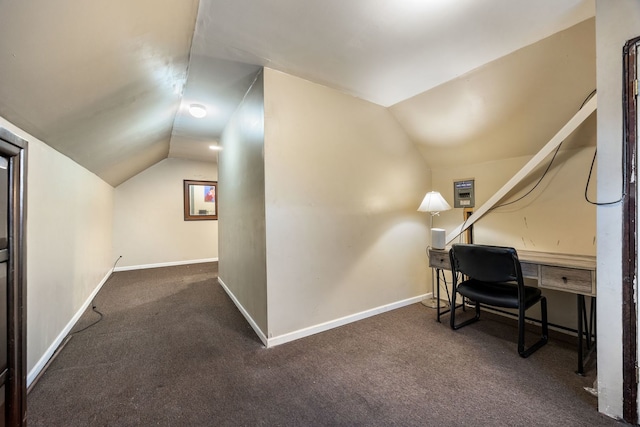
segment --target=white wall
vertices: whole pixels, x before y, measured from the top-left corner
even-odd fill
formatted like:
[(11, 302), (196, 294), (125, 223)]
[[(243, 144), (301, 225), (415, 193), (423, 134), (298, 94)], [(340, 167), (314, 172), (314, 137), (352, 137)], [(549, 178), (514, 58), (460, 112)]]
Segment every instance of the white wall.
[(27, 247), (27, 353), (28, 384), (32, 381), (88, 304), (90, 298), (109, 273), (114, 260), (111, 249), (113, 202), (113, 188), (96, 176), (35, 138), (0, 118), (0, 125), (28, 141), (27, 188), (27, 217), (26, 221)]
[(118, 186), (115, 190), (114, 209), (113, 248), (115, 257), (122, 255), (117, 265), (117, 270), (124, 267), (165, 265), (186, 262), (218, 259), (218, 220), (196, 221), (184, 221), (183, 190), (183, 180), (196, 180), (217, 181), (217, 164), (209, 162), (202, 162), (173, 158), (168, 158), (149, 168)]
[[(596, 1), (598, 116), (598, 194), (601, 201), (615, 200), (620, 197), (622, 188), (621, 173), (623, 112), (622, 107), (622, 48), (627, 40), (640, 36), (640, 0)], [(622, 205), (600, 206), (597, 213), (598, 241), (598, 270), (597, 274), (598, 290), (598, 376), (599, 410), (613, 417), (621, 417), (623, 412), (622, 367), (622, 269), (621, 251), (622, 231), (620, 222), (622, 217)]]
[(220, 233), (219, 240), (220, 259), (219, 266), (219, 280), (224, 284), (241, 311), (252, 325), (262, 340), (266, 343), (267, 319), (267, 280), (266, 269), (264, 159), (264, 109), (263, 78), (262, 71), (252, 86), (225, 129), (221, 142), (223, 149), (219, 157), (220, 177), (218, 191), (220, 199), (219, 210)]
[(428, 288), (428, 265), (425, 252), (428, 241), (428, 216), (415, 210), (430, 187), (430, 173), (422, 157), (387, 109), (304, 80), (265, 68), (265, 191), (267, 238), (268, 318), (270, 339), (292, 334), (346, 317), (425, 295)]

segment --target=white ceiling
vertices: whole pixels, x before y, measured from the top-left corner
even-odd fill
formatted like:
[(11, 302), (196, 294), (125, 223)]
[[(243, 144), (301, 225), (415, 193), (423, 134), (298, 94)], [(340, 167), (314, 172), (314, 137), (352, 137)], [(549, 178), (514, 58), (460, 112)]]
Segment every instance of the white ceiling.
[(589, 0), (376, 0), (334, 0), (312, 1), (288, 0), (266, 1), (244, 0), (208, 0), (202, 2), (195, 39), (204, 50), (198, 52), (207, 56), (266, 66), (317, 82), (384, 106), (389, 106), (432, 88), (480, 66), (595, 15), (594, 2)]
[[(595, 15), (594, 0), (348, 0), (303, 1), (299, 0), (135, 0), (32, 0), (28, 1), (0, 0), (0, 115), (64, 153), (115, 186), (167, 156), (215, 160), (215, 153), (207, 148), (219, 138), (222, 129), (261, 66), (266, 66), (344, 91), (383, 106), (390, 106), (426, 91)], [(190, 117), (185, 110), (192, 101), (207, 106), (210, 113), (204, 120)]]

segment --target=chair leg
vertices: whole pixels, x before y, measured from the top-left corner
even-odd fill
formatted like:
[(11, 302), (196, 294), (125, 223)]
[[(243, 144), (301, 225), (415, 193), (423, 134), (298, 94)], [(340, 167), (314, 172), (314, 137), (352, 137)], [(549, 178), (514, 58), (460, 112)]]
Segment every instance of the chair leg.
[(549, 336), (548, 330), (547, 309), (547, 304), (546, 297), (543, 296), (540, 302), (541, 306), (542, 326), (542, 338), (544, 338), (546, 343), (548, 340), (548, 334)]
[[(455, 305), (451, 305), (451, 310), (450, 323), (451, 329), (456, 330), (475, 322), (479, 320), (480, 316), (480, 305), (476, 300), (475, 305), (475, 316), (462, 322), (459, 324), (455, 324)], [(454, 302), (455, 304), (455, 299), (453, 299)]]
[(518, 352), (521, 357), (526, 358), (543, 346), (548, 342), (548, 331), (547, 308), (546, 298), (543, 295), (540, 300), (541, 308), (542, 336), (538, 341), (527, 349), (525, 349), (525, 311), (524, 307), (520, 307), (518, 321)]

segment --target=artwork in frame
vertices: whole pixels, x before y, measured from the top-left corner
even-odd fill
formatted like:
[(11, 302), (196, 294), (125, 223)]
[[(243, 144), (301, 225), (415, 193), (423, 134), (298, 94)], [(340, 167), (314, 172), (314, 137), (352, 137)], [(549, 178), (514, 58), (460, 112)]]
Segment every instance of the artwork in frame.
[(201, 220), (217, 220), (218, 205), (217, 198), (217, 181), (212, 181), (184, 180), (184, 221)]

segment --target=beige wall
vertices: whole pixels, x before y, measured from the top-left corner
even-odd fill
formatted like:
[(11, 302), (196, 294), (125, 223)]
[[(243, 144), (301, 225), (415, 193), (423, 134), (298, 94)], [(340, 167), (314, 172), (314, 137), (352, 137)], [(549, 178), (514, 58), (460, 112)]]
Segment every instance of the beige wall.
[[(627, 40), (640, 36), (640, 2), (636, 0), (621, 0), (617, 1), (597, 0), (596, 7), (598, 114), (598, 194), (601, 201), (615, 200), (621, 196), (621, 158), (623, 113), (622, 108), (622, 48)], [(622, 330), (621, 253), (620, 244), (622, 240), (620, 220), (622, 216), (622, 206), (618, 204), (598, 208), (598, 364), (599, 410), (613, 417), (622, 417)]]
[(193, 261), (218, 259), (218, 221), (213, 220), (201, 221), (184, 221), (183, 206), (183, 179), (196, 180), (217, 181), (217, 163), (203, 162), (173, 158), (167, 158), (115, 188), (113, 244), (115, 256), (124, 256), (118, 261), (117, 270), (123, 267), (165, 265)]
[[(590, 255), (596, 255), (596, 208), (584, 200), (584, 190), (595, 147), (589, 147), (560, 151), (547, 175), (533, 192), (518, 202), (491, 210), (474, 224), (474, 243), (512, 246), (516, 249)], [(475, 179), (476, 210), (491, 197), (532, 158), (527, 156), (450, 168), (433, 170), (433, 184), (435, 189), (441, 191), (447, 201), (453, 206), (453, 183), (457, 180), (470, 178)], [(532, 188), (541, 176), (549, 162), (550, 157), (513, 191), (500, 201), (497, 206), (516, 200)], [(442, 212), (434, 221), (434, 225), (450, 231), (463, 223), (462, 208)], [(590, 196), (595, 198), (595, 186), (596, 176), (593, 172)]]
[(219, 157), (219, 220), (220, 224), (219, 245), (219, 278), (229, 292), (241, 311), (252, 325), (262, 340), (266, 342), (267, 320), (267, 278), (266, 273), (264, 156), (264, 113), (263, 76), (261, 72), (240, 106), (225, 129), (221, 142), (223, 148)]
[(35, 138), (0, 118), (0, 125), (28, 141), (27, 210), (27, 355), (28, 383), (32, 381), (85, 308), (89, 299), (108, 274), (114, 261), (111, 248), (113, 203), (113, 188), (98, 177)]
[(265, 178), (269, 336), (275, 338), (408, 299), (419, 297), (427, 292), (428, 272), (425, 251), (428, 241), (428, 217), (416, 210), (425, 193), (430, 189), (430, 173), (415, 145), (410, 141), (387, 109), (298, 78), (265, 68)]
[[(561, 150), (548, 173), (536, 189), (519, 202), (492, 210), (474, 224), (474, 243), (514, 247), (520, 250), (527, 250), (590, 255), (596, 255), (596, 208), (584, 200), (584, 189), (595, 147)], [(447, 201), (453, 206), (453, 182), (462, 179), (475, 178), (476, 209), (490, 198), (531, 159), (527, 156), (451, 168), (433, 170), (434, 189), (441, 191)], [(577, 329), (576, 299), (574, 295), (545, 289), (544, 293), (548, 299), (549, 322), (573, 329)], [(533, 187), (548, 165), (550, 157), (520, 185), (502, 200), (500, 204), (518, 199)], [(457, 208), (442, 213), (434, 221), (434, 226), (444, 228), (449, 232), (463, 223), (463, 209)], [(595, 139), (595, 114), (584, 125), (593, 131), (591, 138)], [(590, 197), (594, 197), (596, 176), (593, 172)], [(539, 318), (537, 306), (529, 315)]]

